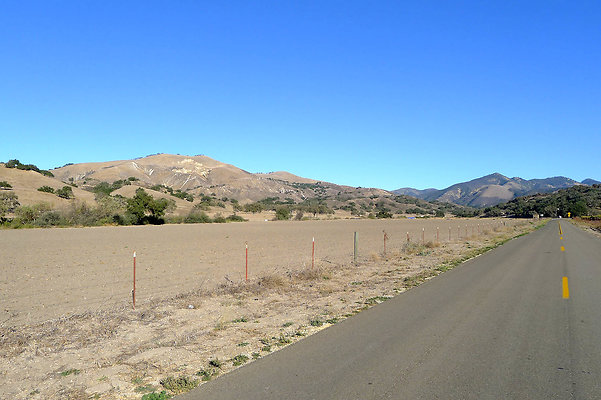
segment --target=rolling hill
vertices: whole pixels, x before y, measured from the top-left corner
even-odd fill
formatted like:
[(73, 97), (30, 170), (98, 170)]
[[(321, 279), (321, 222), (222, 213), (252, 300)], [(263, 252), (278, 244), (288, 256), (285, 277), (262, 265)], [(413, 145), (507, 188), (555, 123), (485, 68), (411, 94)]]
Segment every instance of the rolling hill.
[[(185, 216), (200, 209), (215, 214), (239, 211), (247, 217), (257, 209), (274, 212), (279, 207), (286, 207), (302, 217), (302, 211), (315, 218), (317, 213), (325, 216), (334, 213), (340, 218), (358, 217), (362, 216), (388, 218), (394, 215), (455, 215), (466, 216), (473, 215), (474, 209), (449, 203), (424, 201), (415, 197), (394, 194), (383, 189), (344, 186), (297, 176), (285, 171), (265, 173), (252, 173), (205, 156), (189, 156), (162, 154), (157, 154), (137, 159), (75, 164), (68, 164), (48, 172), (52, 177), (44, 176), (38, 172), (14, 170), (0, 165), (0, 176), (9, 176), (8, 181), (15, 189), (21, 205), (31, 205), (43, 202), (52, 204), (52, 208), (62, 208), (81, 200), (93, 206), (105, 196), (120, 198), (116, 200), (123, 207), (123, 198), (132, 198), (138, 188), (144, 188), (153, 198), (166, 198), (174, 203), (170, 215)], [(38, 191), (41, 186), (49, 186), (56, 189), (68, 185), (73, 188), (74, 195), (72, 199), (61, 199), (52, 194)]]
[(62, 181), (75, 183), (80, 187), (86, 188), (101, 182), (112, 182), (133, 177), (148, 186), (161, 185), (196, 195), (214, 195), (219, 198), (225, 197), (234, 198), (241, 202), (256, 201), (270, 197), (300, 201), (318, 197), (333, 196), (344, 193), (356, 196), (391, 195), (387, 191), (374, 188), (357, 188), (303, 178), (283, 171), (264, 174), (248, 172), (232, 165), (223, 163), (203, 155), (191, 156), (157, 154), (138, 159), (66, 165), (52, 170), (53, 174)]

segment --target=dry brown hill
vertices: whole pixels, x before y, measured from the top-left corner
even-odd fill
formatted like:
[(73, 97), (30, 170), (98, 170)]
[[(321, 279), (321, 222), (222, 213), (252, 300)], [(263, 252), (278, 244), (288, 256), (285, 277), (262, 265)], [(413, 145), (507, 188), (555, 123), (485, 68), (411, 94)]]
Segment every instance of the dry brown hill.
[(242, 202), (255, 201), (270, 197), (300, 201), (313, 198), (346, 194), (355, 196), (390, 195), (389, 192), (379, 189), (353, 188), (304, 178), (282, 171), (266, 174), (254, 174), (243, 170), (232, 165), (223, 163), (206, 156), (190, 156), (158, 154), (136, 159), (93, 163), (72, 164), (52, 170), (53, 174), (62, 181), (75, 183), (79, 186), (88, 187), (104, 181), (109, 183), (133, 177), (146, 186), (162, 185), (194, 194), (213, 194), (218, 197), (234, 198)]
[[(42, 202), (47, 203), (54, 209), (63, 209), (73, 202), (73, 198), (69, 200), (59, 197), (55, 194), (38, 191), (37, 189), (44, 186), (48, 186), (56, 190), (65, 186), (65, 183), (56, 178), (46, 176), (34, 171), (21, 170), (13, 168), (6, 168), (4, 164), (0, 164), (0, 181), (7, 181), (12, 187), (12, 192), (16, 194), (21, 205), (29, 205)], [(73, 194), (75, 199), (86, 203), (92, 205), (96, 203), (94, 194), (76, 187), (72, 187)]]

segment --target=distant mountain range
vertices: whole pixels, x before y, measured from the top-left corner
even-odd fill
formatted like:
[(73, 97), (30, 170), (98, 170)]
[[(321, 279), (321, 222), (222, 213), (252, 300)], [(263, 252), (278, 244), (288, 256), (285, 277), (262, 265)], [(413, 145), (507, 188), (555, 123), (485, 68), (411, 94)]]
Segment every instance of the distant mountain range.
[[(277, 206), (298, 206), (312, 213), (337, 213), (337, 217), (366, 217), (389, 218), (395, 215), (449, 215), (468, 216), (473, 214), (474, 209), (450, 203), (432, 203), (409, 196), (396, 195), (383, 189), (346, 186), (300, 177), (284, 171), (265, 173), (250, 173), (232, 165), (223, 163), (203, 155), (191, 156), (163, 154), (155, 154), (149, 156), (127, 160), (73, 164), (69, 164), (47, 171), (26, 170), (10, 167), (12, 163), (0, 164), (0, 182), (6, 182), (5, 189), (15, 195), (21, 205), (29, 206), (44, 202), (50, 204), (53, 209), (65, 208), (76, 202), (83, 201), (92, 206), (98, 203), (97, 194), (108, 194), (130, 198), (134, 196), (138, 188), (143, 188), (154, 198), (166, 198), (175, 202), (175, 215), (188, 215), (196, 206), (213, 207), (212, 212), (234, 211), (234, 205), (250, 205), (256, 201), (264, 205), (263, 209), (270, 210)], [(73, 195), (68, 199), (58, 197), (55, 192), (66, 185), (72, 188)]]
[[(495, 173), (466, 182), (458, 183), (441, 190), (432, 188), (423, 190), (411, 188), (403, 188), (391, 191), (375, 188), (352, 187), (300, 177), (284, 171), (265, 173), (251, 173), (232, 165), (223, 163), (203, 155), (191, 156), (162, 154), (127, 160), (74, 164), (70, 164), (51, 170), (49, 174), (55, 176), (42, 182), (41, 174), (16, 174), (15, 170), (2, 170), (0, 175), (11, 174), (6, 176), (17, 192), (22, 191), (18, 198), (24, 200), (31, 198), (31, 202), (47, 193), (39, 192), (37, 188), (45, 185), (58, 189), (63, 182), (75, 185), (84, 190), (77, 198), (89, 198), (91, 189), (101, 182), (112, 182), (126, 180), (133, 182), (133, 186), (117, 190), (115, 194), (131, 195), (132, 188), (137, 185), (163, 193), (167, 187), (196, 196), (209, 195), (218, 198), (236, 199), (241, 202), (251, 202), (271, 198), (298, 203), (312, 199), (329, 202), (332, 207), (356, 208), (362, 205), (362, 211), (372, 212), (379, 203), (381, 209), (389, 208), (398, 212), (398, 204), (417, 204), (415, 198), (429, 202), (436, 201), (436, 204), (421, 204), (422, 210), (414, 210), (416, 214), (442, 207), (470, 207), (483, 208), (509, 201), (517, 197), (539, 193), (547, 193), (579, 185), (601, 184), (601, 182), (589, 178), (580, 182), (564, 177), (526, 180), (518, 177), (511, 178)], [(412, 197), (400, 200), (399, 195)], [(436, 205), (448, 202), (448, 206)], [(59, 201), (50, 196), (54, 202)]]
[(543, 179), (536, 179), (526, 180), (518, 177), (510, 178), (498, 173), (494, 173), (489, 175), (466, 182), (458, 183), (441, 190), (431, 188), (422, 190), (411, 188), (403, 188), (392, 191), (396, 194), (413, 196), (428, 201), (439, 201), (480, 208), (496, 205), (513, 199), (517, 197), (539, 193), (547, 193), (577, 185), (587, 185), (600, 184), (601, 182), (589, 178), (580, 182), (564, 177), (554, 177)]

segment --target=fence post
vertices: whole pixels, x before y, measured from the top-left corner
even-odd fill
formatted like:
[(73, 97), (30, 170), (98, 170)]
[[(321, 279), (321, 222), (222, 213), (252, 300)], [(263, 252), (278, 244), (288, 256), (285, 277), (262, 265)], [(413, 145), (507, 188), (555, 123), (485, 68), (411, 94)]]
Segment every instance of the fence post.
[(245, 280), (248, 281), (248, 245), (246, 241), (245, 244)]
[(315, 239), (313, 236), (312, 243), (312, 269), (314, 268), (315, 254)]

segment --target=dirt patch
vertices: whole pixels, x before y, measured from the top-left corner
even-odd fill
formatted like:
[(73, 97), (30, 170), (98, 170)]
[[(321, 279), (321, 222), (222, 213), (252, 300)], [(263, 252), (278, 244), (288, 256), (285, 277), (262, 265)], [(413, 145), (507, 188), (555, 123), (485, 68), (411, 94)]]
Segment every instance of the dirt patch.
[[(533, 228), (531, 223), (503, 223), (498, 221), (470, 237), (457, 240), (421, 240), (422, 233), (447, 221), (439, 220), (413, 227), (410, 243), (406, 242), (407, 221), (390, 221), (383, 226), (381, 221), (333, 221), (329, 222), (270, 224), (266, 229), (255, 231), (254, 244), (262, 234), (271, 242), (280, 240), (269, 227), (293, 237), (308, 227), (341, 246), (334, 238), (342, 229), (345, 239), (350, 234), (350, 249), (337, 253), (333, 244), (331, 256), (319, 251), (315, 268), (311, 269), (311, 242), (307, 243), (309, 254), (300, 265), (289, 261), (276, 265), (266, 262), (261, 270), (254, 269), (249, 282), (243, 280), (244, 253), (236, 264), (237, 274), (227, 269), (227, 251), (221, 254), (222, 264), (208, 271), (213, 273), (213, 279), (195, 280), (191, 267), (186, 268), (182, 259), (177, 280), (158, 279), (157, 287), (164, 287), (169, 296), (141, 296), (135, 311), (131, 309), (128, 293), (129, 278), (123, 282), (124, 299), (80, 311), (77, 302), (67, 296), (55, 300), (62, 316), (43, 322), (34, 300), (47, 298), (30, 289), (31, 298), (27, 307), (32, 323), (23, 318), (24, 310), (12, 311), (18, 315), (0, 326), (0, 389), (3, 397), (20, 399), (65, 398), (140, 399), (144, 393), (168, 389), (172, 392), (189, 388), (322, 329), (406, 290), (495, 244)], [(80, 284), (91, 293), (87, 280), (98, 280), (96, 299), (103, 302), (108, 282), (101, 272), (108, 263), (86, 268), (86, 274), (79, 276)], [(190, 236), (178, 236), (167, 226), (145, 230), (161, 234), (172, 257), (181, 257), (181, 247)], [(98, 229), (27, 231), (23, 233), (50, 232), (57, 234), (74, 231), (83, 236), (89, 231), (119, 236), (123, 232), (137, 233), (136, 228), (115, 228), (104, 230)], [(352, 263), (352, 229), (359, 230), (363, 245), (358, 263)], [(61, 291), (70, 280), (61, 281), (47, 280), (43, 291)], [(380, 247), (382, 229), (388, 232), (387, 254)], [(236, 237), (240, 224), (220, 227)], [(279, 258), (286, 260), (287, 246), (282, 245), (278, 248)], [(44, 252), (38, 252), (38, 262), (49, 262)], [(448, 221), (461, 228), (467, 221)], [(11, 285), (22, 284), (18, 277), (13, 277)], [(484, 222), (468, 221), (468, 234), (472, 225)], [(147, 290), (154, 287), (146, 282), (140, 286)], [(263, 256), (271, 261), (265, 246)], [(77, 285), (71, 284), (70, 291), (77, 290)], [(195, 281), (189, 285), (183, 283), (189, 280)]]

